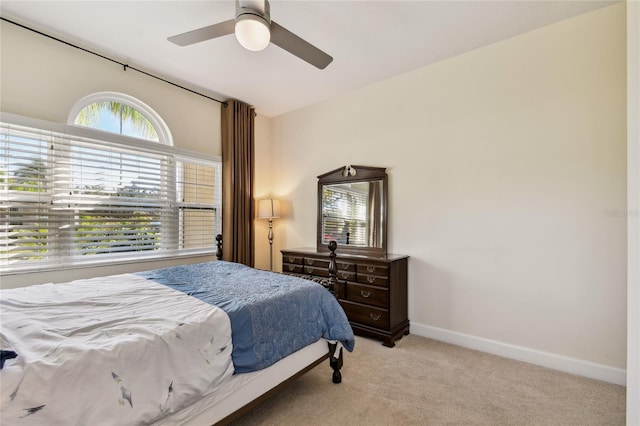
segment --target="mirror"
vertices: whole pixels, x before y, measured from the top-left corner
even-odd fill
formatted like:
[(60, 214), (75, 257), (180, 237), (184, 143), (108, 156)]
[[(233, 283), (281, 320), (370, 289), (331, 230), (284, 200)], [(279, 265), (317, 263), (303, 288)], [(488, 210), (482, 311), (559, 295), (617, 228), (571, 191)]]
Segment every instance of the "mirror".
[(339, 252), (353, 254), (359, 254), (373, 256), (384, 256), (386, 252), (387, 175), (384, 168), (349, 165), (318, 176), (318, 186), (317, 251), (328, 251), (328, 243), (333, 240), (337, 242)]

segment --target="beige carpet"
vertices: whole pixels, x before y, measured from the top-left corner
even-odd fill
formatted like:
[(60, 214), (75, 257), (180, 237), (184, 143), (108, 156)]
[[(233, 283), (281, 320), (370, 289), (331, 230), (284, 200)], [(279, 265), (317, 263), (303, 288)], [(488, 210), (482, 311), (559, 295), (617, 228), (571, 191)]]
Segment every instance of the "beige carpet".
[(398, 341), (395, 348), (386, 348), (376, 341), (357, 337), (355, 353), (346, 353), (342, 384), (331, 384), (331, 370), (327, 361), (293, 382), (283, 390), (231, 424), (237, 425), (534, 425), (625, 425), (625, 388), (483, 353), (416, 336), (410, 335)]

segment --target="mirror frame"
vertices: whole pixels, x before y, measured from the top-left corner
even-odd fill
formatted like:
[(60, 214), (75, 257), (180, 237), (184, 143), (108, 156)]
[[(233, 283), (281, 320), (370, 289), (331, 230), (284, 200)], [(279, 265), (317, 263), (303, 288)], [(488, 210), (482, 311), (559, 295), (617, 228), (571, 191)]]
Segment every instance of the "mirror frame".
[[(324, 185), (344, 183), (366, 182), (382, 180), (381, 212), (381, 247), (357, 246), (351, 246), (340, 244), (337, 251), (340, 253), (362, 255), (374, 257), (382, 257), (386, 256), (387, 250), (387, 236), (388, 186), (386, 168), (352, 165), (348, 165), (318, 176), (317, 211), (317, 252), (329, 252), (328, 243), (322, 243), (322, 211), (323, 189)], [(355, 170), (355, 175), (347, 172)]]

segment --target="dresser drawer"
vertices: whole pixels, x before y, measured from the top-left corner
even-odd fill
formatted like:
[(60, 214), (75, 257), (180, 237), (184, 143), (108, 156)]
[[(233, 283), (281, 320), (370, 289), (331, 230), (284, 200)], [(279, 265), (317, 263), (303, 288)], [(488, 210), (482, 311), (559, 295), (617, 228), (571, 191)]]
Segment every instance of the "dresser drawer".
[(387, 289), (369, 286), (348, 282), (346, 286), (346, 297), (348, 300), (378, 307), (387, 308), (389, 299), (389, 293)]
[(316, 276), (327, 277), (329, 276), (329, 272), (327, 268), (317, 267), (304, 265), (303, 268), (304, 273), (309, 274)]
[(337, 279), (340, 281), (355, 281), (356, 279), (356, 274), (355, 272), (343, 271), (339, 269), (338, 270), (337, 275)]
[(338, 271), (345, 272), (351, 272), (355, 274), (356, 270), (356, 264), (354, 263), (338, 260), (336, 260)]
[(288, 273), (293, 273), (302, 274), (303, 272), (303, 266), (300, 264), (287, 263), (283, 263), (283, 272)]
[(365, 305), (350, 302), (345, 300), (341, 300), (340, 303), (350, 321), (357, 323), (368, 325), (373, 327), (387, 329), (389, 322), (389, 318), (387, 310)]
[(329, 264), (329, 261), (325, 259), (309, 257), (305, 257), (304, 260), (304, 265), (319, 268), (328, 268)]
[(358, 272), (357, 277), (357, 281), (364, 284), (380, 286), (389, 287), (389, 281), (388, 277), (368, 274)]
[(283, 254), (283, 262), (294, 264), (302, 265), (303, 263), (303, 257), (301, 256), (292, 255), (288, 254)]
[(389, 273), (388, 274), (389, 269), (387, 265), (380, 264), (364, 263), (359, 263), (357, 266), (357, 270), (358, 274), (375, 275), (379, 276), (388, 277)]

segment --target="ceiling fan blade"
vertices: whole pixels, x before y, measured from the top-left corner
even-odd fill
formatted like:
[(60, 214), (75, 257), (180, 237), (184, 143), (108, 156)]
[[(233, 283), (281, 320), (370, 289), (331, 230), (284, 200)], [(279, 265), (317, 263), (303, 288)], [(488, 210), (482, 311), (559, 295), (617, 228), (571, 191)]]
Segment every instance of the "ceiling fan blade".
[(226, 21), (173, 36), (169, 37), (168, 40), (169, 41), (180, 46), (186, 46), (233, 33), (235, 26), (235, 21), (233, 20)]
[(332, 62), (333, 58), (324, 52), (273, 21), (271, 21), (271, 42), (312, 65), (320, 69), (324, 69)]

